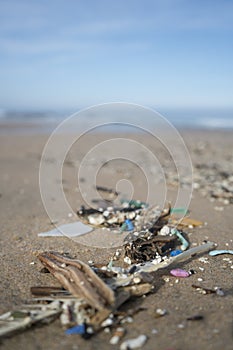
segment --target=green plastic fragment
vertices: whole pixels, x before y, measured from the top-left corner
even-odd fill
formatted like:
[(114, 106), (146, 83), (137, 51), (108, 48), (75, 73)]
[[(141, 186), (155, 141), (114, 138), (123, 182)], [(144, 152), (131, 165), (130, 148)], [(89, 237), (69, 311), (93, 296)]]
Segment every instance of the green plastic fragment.
[(107, 269), (111, 271), (113, 266), (113, 259), (111, 258), (107, 266)]
[(176, 235), (179, 239), (182, 245), (181, 246), (181, 250), (185, 251), (189, 246), (189, 243), (188, 242), (177, 229), (173, 228), (171, 231), (171, 233)]
[(148, 203), (137, 200), (121, 200), (121, 204), (124, 204), (125, 203), (129, 205), (129, 207), (135, 208), (138, 209), (143, 208), (147, 208), (149, 206)]
[(126, 223), (124, 222), (120, 228), (120, 232), (128, 231), (127, 230), (127, 226), (128, 227)]
[(186, 208), (182, 207), (176, 207), (178, 208), (173, 208), (171, 209), (171, 213), (173, 213), (176, 214), (174, 213), (186, 215), (188, 212), (188, 210)]

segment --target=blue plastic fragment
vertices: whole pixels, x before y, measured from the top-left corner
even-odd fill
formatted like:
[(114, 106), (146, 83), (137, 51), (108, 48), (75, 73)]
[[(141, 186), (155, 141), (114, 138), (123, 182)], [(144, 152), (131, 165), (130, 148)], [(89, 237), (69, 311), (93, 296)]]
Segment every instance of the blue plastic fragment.
[(178, 255), (182, 253), (182, 250), (176, 249), (178, 250), (174, 250), (170, 252), (170, 256), (173, 257)]
[(233, 250), (212, 250), (214, 251), (210, 251), (209, 254), (210, 256), (214, 256), (222, 254), (233, 254)]
[(77, 325), (73, 327), (66, 330), (65, 333), (67, 335), (79, 334), (82, 335), (86, 333), (86, 325), (84, 324), (80, 324), (82, 325)]
[(127, 231), (131, 231), (134, 230), (134, 226), (131, 220), (130, 219), (126, 219), (125, 222), (125, 223), (127, 226)]

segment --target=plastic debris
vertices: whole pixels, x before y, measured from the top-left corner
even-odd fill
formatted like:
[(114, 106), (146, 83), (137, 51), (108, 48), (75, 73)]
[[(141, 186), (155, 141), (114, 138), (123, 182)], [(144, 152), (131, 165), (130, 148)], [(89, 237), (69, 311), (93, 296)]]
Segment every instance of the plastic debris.
[(233, 250), (214, 250), (210, 252), (209, 253), (210, 256), (214, 256), (222, 254), (232, 254), (233, 256)]
[(121, 232), (126, 231), (132, 231), (134, 230), (134, 226), (131, 220), (130, 219), (126, 219), (125, 221), (120, 228), (120, 230)]
[(181, 246), (181, 250), (183, 250), (183, 251), (187, 249), (189, 247), (189, 243), (188, 242), (183, 236), (177, 229), (173, 228), (171, 231), (172, 236), (173, 235), (176, 235), (179, 239), (182, 244)]
[(186, 215), (188, 212), (187, 208), (179, 207), (175, 208), (172, 208), (171, 210), (171, 214), (181, 214)]
[(125, 200), (121, 200), (121, 202), (124, 207), (137, 208), (137, 209), (146, 208), (148, 207), (148, 204), (139, 200), (130, 200), (130, 201), (123, 199)]
[(92, 231), (94, 229), (91, 227), (86, 225), (79, 221), (73, 223), (62, 225), (59, 227), (47, 232), (43, 232), (38, 234), (39, 237), (74, 237), (82, 235)]
[[(37, 322), (44, 321), (49, 322), (59, 317), (63, 326), (68, 327), (72, 326), (68, 333), (76, 332), (87, 338), (96, 331), (103, 329), (103, 324), (106, 328), (113, 326), (115, 321), (121, 323), (124, 319), (128, 322), (134, 321), (129, 314), (121, 318), (115, 314), (120, 306), (132, 297), (137, 297), (144, 296), (152, 291), (154, 287), (153, 284), (154, 277), (150, 273), (166, 267), (194, 256), (199, 253), (205, 252), (213, 248), (214, 244), (210, 242), (201, 246), (190, 249), (174, 257), (170, 257), (160, 258), (160, 263), (154, 259), (134, 265), (135, 266), (132, 273), (132, 265), (125, 269), (119, 266), (112, 267), (112, 271), (105, 269), (95, 267), (93, 263), (92, 267), (79, 260), (70, 258), (54, 252), (47, 252), (38, 254), (39, 259), (50, 272), (62, 285), (64, 289), (48, 287), (33, 287), (32, 291), (36, 296), (35, 301), (41, 301), (49, 303), (45, 305), (35, 304), (32, 307), (32, 312), (22, 309), (17, 313), (9, 312), (0, 317), (1, 324), (0, 331), (0, 336), (10, 335), (18, 330), (23, 330)], [(131, 343), (125, 343), (125, 349), (140, 347), (146, 340), (146, 336), (141, 336)], [(221, 290), (218, 288), (214, 292), (220, 296)], [(84, 324), (88, 325), (84, 333)], [(163, 309), (160, 313), (164, 313)]]
[(66, 330), (65, 333), (67, 335), (79, 334), (82, 335), (86, 333), (86, 325), (84, 324), (80, 325), (77, 325), (73, 327)]
[[(168, 208), (161, 210), (154, 206), (150, 207), (144, 202), (132, 200), (123, 200), (119, 206), (114, 207), (112, 198), (118, 195), (116, 191), (98, 186), (97, 190), (103, 192), (107, 198), (97, 202), (102, 205), (97, 209), (81, 207), (78, 212), (81, 222), (65, 225), (48, 232), (40, 233), (39, 236), (64, 236), (73, 237), (87, 233), (96, 228), (101, 228), (111, 232), (129, 231), (121, 248), (116, 251), (109, 259), (107, 265), (97, 264), (90, 260), (88, 265), (80, 260), (68, 257), (55, 252), (44, 252), (37, 255), (39, 259), (46, 269), (58, 280), (62, 287), (32, 287), (31, 292), (35, 296), (34, 301), (49, 303), (42, 307), (46, 310), (56, 300), (57, 306), (53, 308), (55, 318), (60, 318), (61, 325), (65, 329), (65, 335), (78, 334), (86, 338), (98, 331), (103, 331), (111, 335), (110, 344), (116, 345), (120, 342), (126, 331), (121, 325), (133, 322), (133, 314), (143, 309), (138, 307), (134, 310), (122, 311), (119, 307), (134, 297), (144, 297), (154, 289), (156, 277), (152, 273), (190, 258), (213, 249), (215, 245), (211, 242), (189, 249), (189, 244), (185, 232), (174, 227), (176, 220), (170, 213), (184, 214), (184, 208)], [(142, 334), (135, 338), (124, 341), (120, 346), (120, 350), (141, 348), (147, 340), (147, 336)], [(172, 275), (178, 277), (188, 277), (192, 273), (178, 268), (170, 271)], [(158, 308), (154, 312), (154, 317), (161, 317), (167, 314), (167, 310)], [(224, 292), (219, 288), (215, 288), (214, 292), (219, 295)], [(116, 266), (118, 260), (122, 261)]]
[(127, 340), (122, 343), (120, 347), (120, 350), (127, 350), (141, 348), (146, 342), (148, 338), (146, 337), (148, 336), (141, 334), (143, 335), (140, 335), (136, 338)]
[(190, 276), (190, 273), (182, 269), (178, 268), (176, 269), (172, 269), (170, 272), (170, 274), (176, 277), (186, 278)]
[(134, 230), (134, 226), (131, 220), (130, 219), (126, 219), (125, 222), (127, 226), (127, 230), (130, 231)]
[(179, 223), (179, 225), (188, 227), (192, 226), (190, 227), (196, 227), (203, 226), (203, 222), (202, 222), (198, 220), (193, 219), (188, 217), (184, 217)]
[(170, 252), (170, 256), (173, 257), (178, 255), (182, 253), (182, 250), (177, 249), (179, 250), (174, 250)]

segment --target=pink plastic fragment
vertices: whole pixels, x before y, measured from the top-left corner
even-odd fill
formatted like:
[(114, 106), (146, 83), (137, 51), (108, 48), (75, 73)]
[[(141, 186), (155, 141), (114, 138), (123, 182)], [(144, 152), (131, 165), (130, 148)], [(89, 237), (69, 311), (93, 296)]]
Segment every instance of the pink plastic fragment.
[(186, 271), (179, 268), (175, 268), (177, 269), (172, 269), (170, 272), (170, 274), (176, 277), (186, 278), (190, 276), (189, 272)]

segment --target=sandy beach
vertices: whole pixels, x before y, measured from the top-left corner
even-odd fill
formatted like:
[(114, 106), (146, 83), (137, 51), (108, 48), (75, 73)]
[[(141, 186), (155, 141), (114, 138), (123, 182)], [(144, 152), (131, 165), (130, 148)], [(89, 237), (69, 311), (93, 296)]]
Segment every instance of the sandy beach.
[[(111, 247), (104, 249), (81, 245), (67, 238), (39, 238), (37, 233), (51, 230), (52, 226), (41, 199), (39, 185), (39, 168), (42, 152), (49, 135), (35, 132), (17, 133), (13, 126), (5, 125), (0, 137), (0, 158), (1, 166), (0, 199), (1, 239), (1, 278), (0, 309), (1, 313), (11, 310), (31, 300), (30, 287), (35, 286), (59, 285), (51, 275), (40, 273), (42, 266), (36, 257), (36, 253), (51, 250), (69, 254), (85, 262), (92, 260), (96, 263), (108, 263), (114, 251)], [(233, 275), (231, 254), (212, 257), (205, 253), (206, 263), (197, 258), (188, 260), (178, 266), (188, 270), (192, 269), (197, 272), (188, 278), (177, 280), (169, 274), (169, 269), (161, 270), (155, 274), (155, 290), (145, 298), (141, 297), (123, 306), (124, 310), (139, 304), (144, 309), (133, 317), (134, 321), (126, 325), (127, 332), (125, 339), (132, 338), (140, 334), (146, 334), (149, 338), (143, 349), (160, 349), (187, 350), (203, 349), (207, 350), (232, 349), (233, 335)], [(219, 249), (233, 249), (232, 222), (232, 204), (227, 199), (220, 201), (211, 197), (211, 188), (205, 192), (206, 182), (215, 183), (214, 175), (227, 178), (233, 175), (233, 131), (213, 131), (187, 130), (181, 132), (193, 162), (196, 187), (193, 193), (190, 206), (190, 217), (202, 221), (205, 225), (187, 231), (191, 245), (200, 244), (204, 241), (212, 241), (218, 244)], [(109, 345), (110, 335), (102, 331), (87, 341), (76, 335), (66, 337), (58, 320), (48, 325), (38, 326), (3, 340), (1, 344), (3, 349), (91, 349), (114, 349), (120, 347)], [(64, 191), (73, 210), (77, 210), (83, 202), (77, 187), (76, 167), (78, 162), (92, 146), (110, 137), (108, 135), (90, 135), (82, 141), (78, 148), (71, 151), (64, 164), (63, 173)], [(117, 172), (110, 166), (97, 177), (98, 184), (112, 188), (120, 178), (125, 178), (125, 161), (119, 161), (114, 165)], [(145, 200), (145, 179), (139, 174), (134, 166), (130, 163), (126, 178), (135, 184), (134, 199)], [(202, 285), (208, 288), (220, 287), (224, 293), (224, 297), (214, 294), (204, 295), (192, 288), (192, 284)], [(157, 308), (166, 309), (168, 314), (160, 318), (155, 318), (152, 311)], [(139, 134), (137, 141), (153, 148), (153, 142)], [(172, 174), (169, 184), (169, 200), (173, 200), (175, 188), (172, 184)], [(204, 320), (194, 321), (186, 321), (192, 315), (202, 315)], [(78, 219), (64, 214), (64, 223)], [(204, 178), (208, 172), (209, 179)], [(221, 175), (221, 170), (226, 173)]]

